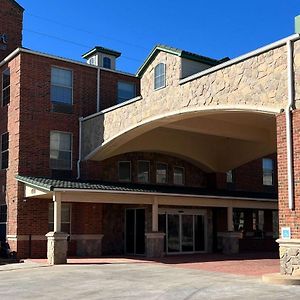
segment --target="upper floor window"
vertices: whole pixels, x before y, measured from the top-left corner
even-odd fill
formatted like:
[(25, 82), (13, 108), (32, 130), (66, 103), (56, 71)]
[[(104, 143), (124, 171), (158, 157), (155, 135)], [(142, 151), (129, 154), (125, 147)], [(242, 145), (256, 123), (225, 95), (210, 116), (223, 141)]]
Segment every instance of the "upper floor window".
[(163, 163), (157, 163), (156, 166), (156, 181), (157, 183), (166, 184), (167, 182), (167, 171), (168, 167), (167, 164)]
[(127, 82), (119, 81), (118, 84), (118, 97), (117, 102), (120, 103), (133, 98), (136, 96), (136, 90), (135, 85), (136, 84)]
[(182, 167), (174, 167), (173, 180), (174, 184), (177, 185), (184, 185), (184, 172), (186, 170)]
[(270, 186), (272, 186), (274, 183), (274, 164), (272, 159), (268, 158), (263, 158), (262, 162), (263, 172), (263, 185)]
[(70, 133), (65, 132), (51, 131), (50, 136), (50, 168), (52, 169), (63, 170), (71, 170), (72, 168), (72, 134)]
[(111, 59), (108, 57), (104, 57), (103, 60), (103, 67), (109, 69), (111, 69)]
[(6, 106), (10, 101), (10, 69), (6, 69), (2, 74), (2, 106)]
[(9, 135), (7, 131), (6, 133), (2, 134), (1, 137), (1, 151), (0, 153), (1, 157), (1, 161), (0, 165), (1, 169), (6, 169), (8, 168), (9, 150)]
[(148, 161), (138, 161), (138, 182), (143, 183), (149, 183), (150, 179), (150, 162)]
[(118, 167), (118, 173), (119, 181), (124, 181), (128, 182), (131, 181), (131, 162), (129, 161), (120, 161)]
[(63, 104), (72, 105), (73, 97), (73, 75), (71, 70), (63, 69), (55, 67), (52, 67), (51, 72), (51, 101), (53, 102), (57, 102)]
[(226, 183), (233, 183), (234, 181), (234, 177), (233, 170), (230, 170), (226, 172)]
[(157, 65), (154, 70), (154, 89), (157, 89), (165, 87), (166, 83), (166, 76), (165, 78), (166, 69), (165, 64), (161, 63)]
[[(61, 232), (69, 233), (70, 235), (71, 231), (71, 204), (67, 203), (62, 203), (61, 206)], [(48, 217), (48, 222), (49, 226), (48, 230), (51, 231), (55, 230), (54, 229), (54, 204), (52, 203), (49, 204)]]

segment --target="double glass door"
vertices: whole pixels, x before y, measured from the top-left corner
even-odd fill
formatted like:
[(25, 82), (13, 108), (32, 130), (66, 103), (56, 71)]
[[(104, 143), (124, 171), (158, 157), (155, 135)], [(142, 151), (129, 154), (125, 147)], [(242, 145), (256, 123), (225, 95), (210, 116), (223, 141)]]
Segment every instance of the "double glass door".
[(163, 215), (161, 214), (159, 218), (160, 224), (160, 229), (166, 233), (165, 247), (166, 253), (186, 253), (201, 252), (206, 250), (205, 243), (205, 219), (204, 215), (200, 214), (191, 214), (167, 213)]

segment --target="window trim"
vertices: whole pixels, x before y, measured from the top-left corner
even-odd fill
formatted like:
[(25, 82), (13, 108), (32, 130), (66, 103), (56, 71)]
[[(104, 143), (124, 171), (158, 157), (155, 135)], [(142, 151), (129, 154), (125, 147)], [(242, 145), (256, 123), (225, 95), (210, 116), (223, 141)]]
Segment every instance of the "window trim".
[[(166, 64), (162, 62), (158, 63), (154, 68), (154, 75), (153, 73), (154, 80), (153, 85), (154, 83), (154, 91), (156, 91), (162, 89), (166, 87)], [(164, 66), (163, 70), (164, 74), (163, 72), (164, 76), (164, 83), (163, 85), (159, 87), (155, 87), (156, 78), (158, 78), (159, 76), (156, 77), (155, 72), (156, 68), (160, 65), (162, 64)]]
[[(69, 106), (73, 106), (74, 102), (74, 70), (70, 68), (67, 68), (55, 65), (51, 65), (50, 70), (50, 102), (54, 104), (57, 104)], [(54, 68), (62, 70), (69, 71), (71, 72), (71, 77), (72, 87), (61, 85), (54, 85), (60, 87), (67, 88), (71, 89), (71, 103), (66, 103), (59, 101), (52, 101), (52, 92), (51, 94), (52, 86), (52, 69)]]
[[(0, 170), (7, 170), (9, 166), (9, 132), (7, 131), (3, 133), (0, 136)], [(2, 141), (3, 137), (6, 133), (8, 136), (8, 147), (7, 149), (3, 151), (2, 146)], [(5, 168), (2, 167), (2, 157), (3, 153), (6, 153), (4, 152), (8, 152), (8, 158), (7, 167)]]
[[(151, 180), (151, 165), (150, 160), (137, 160), (137, 182), (143, 184), (150, 184)], [(150, 179), (146, 182), (140, 182), (139, 179), (139, 162), (144, 162), (148, 163), (149, 168), (148, 171), (148, 179)]]
[[(274, 164), (274, 159), (266, 157), (262, 158), (262, 183), (264, 187), (274, 187), (274, 179), (275, 175)], [(272, 183), (270, 184), (265, 184), (264, 181), (264, 177), (266, 168), (265, 170), (264, 167), (264, 160), (270, 160), (272, 163), (272, 169), (270, 175), (271, 173)]]
[[(130, 160), (121, 160), (119, 161), (118, 162), (118, 181), (121, 182), (132, 182), (132, 164)], [(129, 163), (129, 168), (130, 174), (129, 178), (130, 176), (129, 180), (120, 179), (120, 163), (126, 163), (124, 162)]]
[[(168, 163), (163, 162), (159, 161), (156, 162), (155, 175), (155, 180), (156, 184), (165, 185), (169, 184), (168, 183), (169, 175), (168, 177), (169, 173), (168, 175), (169, 171), (169, 168)], [(160, 164), (166, 165), (166, 181), (165, 183), (161, 183), (157, 181), (157, 165)]]
[[(185, 184), (185, 167), (179, 166), (175, 166), (177, 165), (173, 166), (173, 184), (176, 186), (184, 186)], [(175, 168), (180, 169), (184, 170), (183, 171), (183, 180), (181, 184), (176, 184), (174, 179), (175, 177)]]
[[(117, 83), (117, 104), (120, 104), (135, 98), (137, 94), (137, 86), (135, 82), (126, 81), (122, 80), (118, 80)], [(119, 83), (122, 83), (129, 84), (133, 85), (134, 89), (134, 95), (133, 97), (120, 102), (119, 101)]]
[(1, 91), (1, 107), (4, 107), (9, 105), (10, 103), (10, 98), (9, 96), (9, 101), (8, 103), (4, 105), (3, 102), (3, 98), (4, 90), (8, 89), (8, 88), (10, 89), (11, 84), (11, 80), (8, 86), (4, 89), (3, 85), (4, 83), (3, 79), (4, 71), (5, 73), (8, 69), (9, 73), (9, 78), (11, 74), (10, 72), (10, 68), (9, 67), (7, 68), (6, 69), (2, 71), (2, 76), (1, 80), (2, 78)]
[[(54, 170), (67, 171), (72, 171), (73, 169), (73, 134), (74, 133), (70, 132), (55, 130), (50, 130), (49, 143), (49, 164), (50, 170)], [(51, 132), (62, 133), (66, 134), (70, 134), (71, 136), (71, 151), (70, 149), (71, 155), (71, 168), (69, 169), (63, 169), (51, 168), (51, 156), (50, 158), (51, 150)]]

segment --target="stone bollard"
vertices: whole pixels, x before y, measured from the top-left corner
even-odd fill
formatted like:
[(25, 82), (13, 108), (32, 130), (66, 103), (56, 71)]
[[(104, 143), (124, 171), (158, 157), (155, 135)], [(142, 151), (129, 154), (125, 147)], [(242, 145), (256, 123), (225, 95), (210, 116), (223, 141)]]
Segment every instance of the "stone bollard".
[(147, 233), (145, 234), (146, 238), (146, 256), (150, 258), (159, 258), (164, 256), (164, 239), (165, 235), (164, 233), (156, 232), (150, 232), (152, 233)]
[(46, 234), (47, 240), (47, 255), (48, 263), (49, 265), (66, 264), (67, 262), (67, 257), (68, 243), (67, 241), (69, 234), (60, 232), (50, 232)]
[(239, 253), (239, 239), (243, 238), (242, 237), (242, 233), (240, 232), (229, 231), (227, 232), (221, 232), (217, 234), (219, 235), (217, 236), (222, 237), (222, 245), (223, 251), (222, 249), (223, 254), (230, 255)]

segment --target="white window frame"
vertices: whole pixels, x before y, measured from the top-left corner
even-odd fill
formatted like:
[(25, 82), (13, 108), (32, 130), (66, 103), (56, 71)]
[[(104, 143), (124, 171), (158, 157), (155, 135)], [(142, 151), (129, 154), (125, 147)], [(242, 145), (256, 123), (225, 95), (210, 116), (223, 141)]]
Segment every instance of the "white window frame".
[(2, 107), (7, 106), (10, 102), (10, 98), (9, 96), (9, 101), (8, 103), (4, 105), (3, 100), (4, 95), (4, 91), (7, 89), (10, 89), (11, 84), (11, 80), (10, 79), (10, 84), (6, 87), (4, 89), (4, 79), (3, 81), (4, 73), (7, 71), (9, 71), (9, 77), (10, 75), (10, 68), (6, 68), (2, 73), (2, 79), (1, 94), (1, 105)]
[[(262, 161), (262, 178), (263, 184), (264, 186), (268, 186), (270, 187), (274, 186), (274, 160), (271, 158), (263, 158)], [(272, 162), (272, 168), (271, 173), (269, 169), (268, 170), (264, 168), (264, 161), (267, 160), (268, 160)], [(268, 184), (264, 182), (264, 179), (265, 175), (271, 175), (271, 180), (272, 180), (271, 184)]]
[[(139, 183), (148, 184), (149, 184), (151, 180), (150, 179), (150, 175), (151, 173), (150, 168), (151, 164), (150, 166), (150, 161), (148, 160), (138, 160), (137, 163), (137, 180)], [(143, 162), (148, 164), (148, 180), (147, 182), (141, 181), (139, 181), (139, 172), (140, 174), (139, 166), (139, 162)]]
[[(9, 165), (9, 132), (3, 132), (5, 133), (1, 134), (0, 139), (0, 170), (4, 170), (8, 169)], [(7, 168), (3, 168), (2, 165), (2, 159), (3, 153), (6, 153), (4, 152), (8, 152), (8, 159)], [(3, 137), (6, 133), (8, 136), (8, 148), (5, 150), (2, 149), (2, 141)]]
[[(72, 69), (62, 67), (54, 65), (51, 66), (50, 75), (50, 99), (51, 103), (56, 103), (64, 105), (68, 105), (72, 106), (73, 105), (74, 91), (73, 92), (74, 86), (74, 73)], [(67, 71), (71, 72), (71, 81), (72, 85), (71, 87), (63, 85), (56, 85), (52, 84), (52, 69), (58, 69)], [(67, 103), (57, 100), (52, 100), (52, 94), (51, 89), (52, 91), (52, 86), (56, 86), (60, 87), (67, 88), (71, 89), (71, 103)]]
[[(73, 134), (72, 132), (68, 132), (53, 130), (50, 131), (49, 148), (49, 162), (50, 168), (51, 170), (55, 170), (72, 171), (73, 169)], [(71, 151), (70, 149), (71, 154), (70, 165), (71, 165), (70, 169), (52, 168), (51, 165), (51, 156), (50, 158), (51, 152), (51, 133), (53, 132), (58, 133), (69, 134), (71, 138), (70, 142), (71, 144)]]
[[(131, 161), (123, 160), (122, 161), (118, 161), (118, 181), (121, 182), (132, 182), (132, 168)], [(120, 179), (120, 163), (129, 163), (129, 173), (130, 171), (129, 178), (130, 176), (129, 180), (125, 179)]]
[[(167, 163), (163, 162), (158, 162), (160, 161), (156, 162), (155, 175), (156, 180), (156, 184), (160, 184), (164, 185), (168, 184), (168, 172), (169, 168)], [(162, 183), (164, 182), (158, 182), (157, 177), (157, 172), (158, 168), (157, 168), (159, 164), (165, 165), (166, 167), (166, 182)]]
[[(51, 228), (55, 228), (54, 227), (54, 204), (55, 203), (51, 202), (48, 207), (48, 226), (51, 225)], [(72, 204), (70, 203), (61, 203), (61, 206), (68, 206), (70, 214), (69, 212), (70, 217), (69, 222), (63, 222), (63, 220), (61, 220), (61, 229), (63, 224), (69, 224), (69, 233), (71, 236), (72, 230)], [(53, 207), (52, 209), (53, 213), (53, 214), (51, 214), (53, 217), (53, 222), (49, 219), (51, 206)]]
[[(161, 62), (162, 63), (159, 63), (155, 66), (154, 71), (154, 75), (153, 73), (154, 79), (154, 90), (158, 90), (162, 89), (166, 87), (166, 64)], [(164, 76), (164, 82), (162, 86), (156, 87), (156, 82), (157, 78), (161, 77)], [(156, 76), (156, 70), (159, 65), (163, 65), (163, 75), (159, 74), (161, 75)]]
[[(181, 166), (174, 166), (173, 169), (173, 184), (179, 186), (184, 186), (185, 184), (185, 168)], [(175, 169), (181, 169), (183, 170), (182, 175), (183, 175), (182, 180), (183, 178), (182, 183), (178, 184), (180, 183), (175, 183)]]

